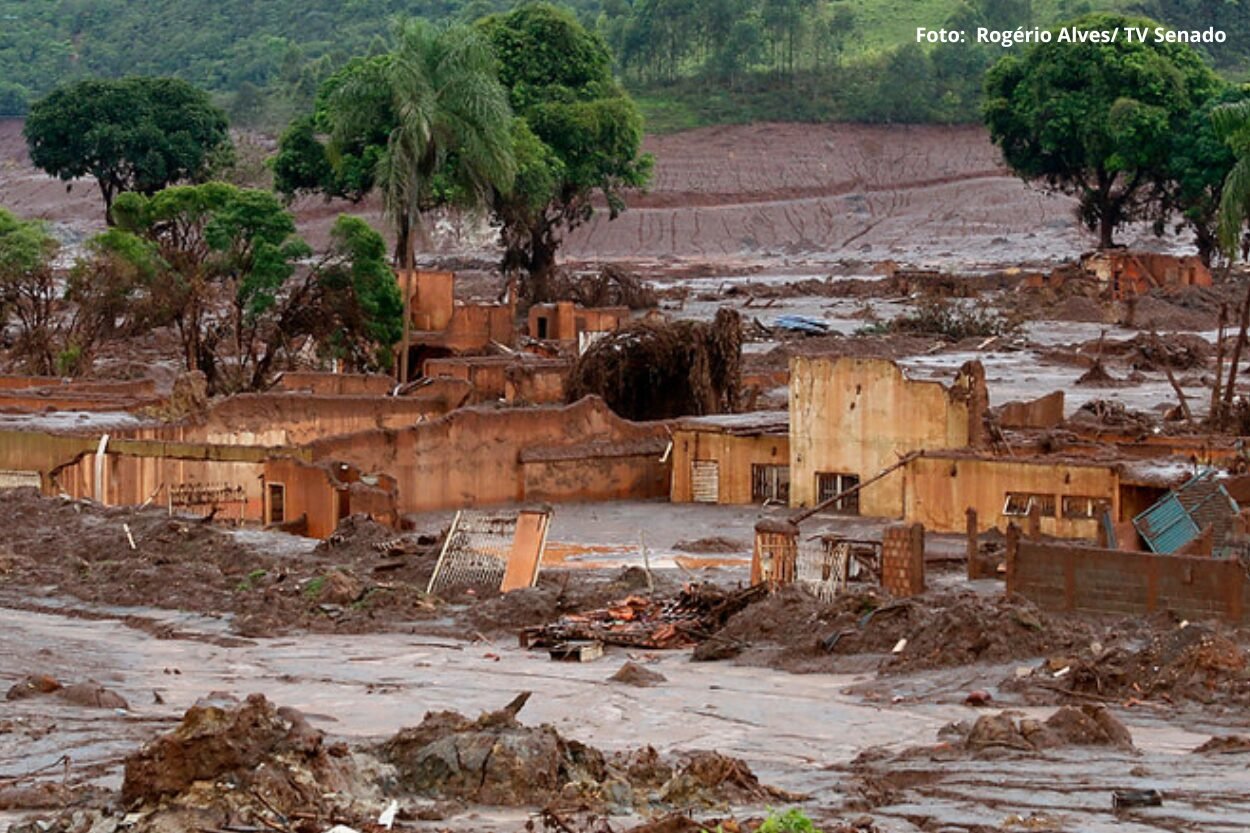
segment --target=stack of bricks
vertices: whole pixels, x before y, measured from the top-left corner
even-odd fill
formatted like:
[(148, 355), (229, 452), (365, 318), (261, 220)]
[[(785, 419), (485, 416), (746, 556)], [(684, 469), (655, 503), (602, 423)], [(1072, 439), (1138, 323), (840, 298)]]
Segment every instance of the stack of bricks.
[(884, 532), (882, 546), (882, 586), (895, 597), (908, 597), (923, 593), (925, 588), (924, 563), (924, 527), (920, 524), (889, 526)]

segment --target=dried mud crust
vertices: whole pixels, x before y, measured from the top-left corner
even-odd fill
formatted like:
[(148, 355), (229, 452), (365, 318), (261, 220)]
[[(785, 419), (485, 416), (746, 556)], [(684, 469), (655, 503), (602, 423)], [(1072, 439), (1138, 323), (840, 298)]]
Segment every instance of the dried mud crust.
[(800, 673), (836, 671), (850, 655), (885, 655), (878, 664), (881, 673), (905, 673), (984, 662), (989, 663), (1036, 657), (1090, 643), (1093, 628), (1083, 621), (1046, 615), (1025, 600), (957, 591), (938, 592), (907, 600), (892, 600), (872, 589), (846, 593), (827, 604), (793, 585), (735, 615), (720, 632), (695, 650), (694, 658), (710, 660), (736, 657), (738, 662)]
[[(6, 531), (0, 554), (0, 572), (5, 590), (51, 592), (99, 605), (156, 607), (211, 615), (233, 614), (234, 629), (240, 636), (264, 636), (296, 631), (357, 633), (393, 629), (403, 623), (439, 616), (435, 601), (423, 593), (434, 561), (428, 556), (406, 556), (397, 563), (369, 545), (324, 546), (304, 555), (274, 555), (259, 547), (242, 544), (226, 531), (195, 519), (171, 517), (162, 509), (105, 508), (90, 502), (41, 497), (31, 489), (9, 492), (0, 504), (0, 527)], [(174, 628), (133, 617), (132, 623), (166, 638), (181, 636)], [(368, 523), (367, 541), (396, 533)], [(38, 599), (28, 592), (7, 603), (38, 607)], [(129, 527), (136, 546), (131, 550), (125, 527)]]

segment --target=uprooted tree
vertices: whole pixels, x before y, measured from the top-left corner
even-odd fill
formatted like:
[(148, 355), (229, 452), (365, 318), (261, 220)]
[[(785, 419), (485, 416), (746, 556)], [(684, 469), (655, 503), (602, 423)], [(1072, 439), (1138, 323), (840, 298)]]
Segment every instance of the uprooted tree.
[(640, 321), (597, 340), (579, 358), (570, 373), (567, 389), (568, 401), (575, 401), (587, 395), (599, 395), (616, 414), (635, 421), (734, 412), (738, 406), (741, 382), (741, 321), (737, 312), (723, 307), (711, 323), (690, 321), (662, 322)]
[(613, 78), (611, 54), (600, 36), (586, 30), (569, 11), (541, 2), (524, 4), (504, 14), (488, 16), (475, 24), (491, 41), (516, 119), (511, 132), (518, 175), (514, 189), (496, 192), (493, 209), (502, 226), (503, 272), (521, 275), (521, 296), (534, 304), (554, 300), (552, 280), (563, 235), (593, 217), (596, 197), (601, 198), (613, 219), (625, 208), (625, 191), (647, 185), (653, 160), (641, 151), (643, 124), (638, 107)]
[[(1032, 45), (1019, 56), (1004, 57), (987, 72), (984, 113), (992, 140), (1001, 148), (1004, 158), (1021, 178), (1078, 198), (1081, 222), (1099, 235), (1099, 248), (1112, 247), (1116, 228), (1131, 220), (1152, 218), (1161, 210), (1159, 193), (1166, 188), (1176, 136), (1183, 136), (1187, 118), (1220, 90), (1220, 81), (1194, 49), (1186, 44), (1120, 39), (1113, 43), (1068, 42), (1055, 35), (1051, 42)], [(1120, 30), (1131, 27), (1153, 31), (1157, 24), (1146, 19), (1094, 13), (1067, 25), (1087, 32)]]
[(218, 183), (170, 188), (151, 197), (126, 193), (114, 205), (119, 227), (150, 247), (131, 246), (137, 262), (150, 255), (153, 266), (139, 271), (145, 279), (134, 303), (134, 314), (149, 326), (171, 325), (179, 335), (186, 370), (202, 370), (212, 393), (264, 388), (281, 365), (290, 365), (310, 340), (322, 357), (340, 357), (359, 370), (390, 367), (390, 349), (398, 337), (401, 304), (396, 282), (386, 263), (385, 245), (379, 234), (358, 218), (340, 217), (333, 228), (331, 249), (318, 259), (295, 233), (293, 218), (271, 193)]

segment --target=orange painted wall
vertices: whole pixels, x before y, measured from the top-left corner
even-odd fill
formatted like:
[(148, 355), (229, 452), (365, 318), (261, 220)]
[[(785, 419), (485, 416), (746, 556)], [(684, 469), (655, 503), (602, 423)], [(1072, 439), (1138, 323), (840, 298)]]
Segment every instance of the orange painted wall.
[[(620, 419), (595, 397), (568, 406), (512, 409), (463, 408), (439, 419), (398, 430), (374, 431), (316, 441), (308, 447), (313, 459), (348, 462), (364, 472), (384, 472), (397, 478), (400, 510), (411, 512), (538, 499), (557, 500), (594, 500), (621, 497), (651, 498), (667, 494), (668, 468), (658, 460), (668, 434), (662, 423), (636, 424)], [(571, 460), (553, 461), (541, 459), (544, 450), (575, 450)]]

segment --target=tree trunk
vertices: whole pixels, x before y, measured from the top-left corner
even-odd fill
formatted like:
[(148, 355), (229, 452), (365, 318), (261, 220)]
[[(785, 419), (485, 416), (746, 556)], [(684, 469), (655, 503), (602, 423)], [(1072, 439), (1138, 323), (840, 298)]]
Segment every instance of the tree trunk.
[(405, 211), (399, 216), (399, 227), (397, 237), (397, 259), (401, 277), (403, 298), (402, 331), (398, 371), (398, 381), (402, 384), (409, 380), (409, 359), (412, 289), (412, 272), (415, 256), (413, 246), (412, 217)]
[(1114, 241), (1113, 237), (1115, 228), (1115, 222), (1113, 213), (1105, 202), (1099, 217), (1099, 233), (1100, 239), (1098, 248), (1101, 250), (1109, 249), (1114, 247)]
[(530, 258), (528, 267), (530, 288), (528, 301), (532, 304), (547, 303), (553, 300), (552, 278), (556, 265), (555, 255), (558, 247), (548, 234), (537, 234), (532, 237)]
[(1238, 335), (1234, 343), (1227, 385), (1224, 390), (1224, 408), (1222, 416), (1227, 417), (1231, 415), (1231, 409), (1242, 348), (1247, 338), (1247, 329), (1250, 325), (1250, 289), (1248, 289), (1241, 311)]
[(1209, 269), (1212, 263), (1213, 256), (1217, 249), (1218, 241), (1209, 226), (1203, 225), (1194, 225), (1195, 243), (1201, 262)]

